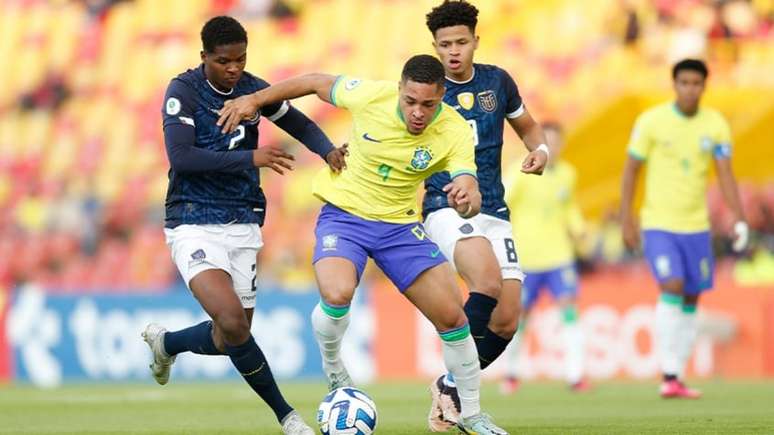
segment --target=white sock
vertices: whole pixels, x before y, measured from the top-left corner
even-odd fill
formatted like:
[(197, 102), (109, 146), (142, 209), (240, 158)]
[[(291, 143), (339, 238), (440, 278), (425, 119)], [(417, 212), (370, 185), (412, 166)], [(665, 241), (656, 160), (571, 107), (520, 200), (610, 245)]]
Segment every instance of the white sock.
[(467, 418), (480, 413), (480, 376), (481, 370), (478, 355), (473, 337), (469, 334), (469, 328), (467, 324), (463, 329), (459, 329), (440, 334), (442, 339), (442, 348), (444, 361), (448, 372), (453, 375), (461, 405), (461, 418)]
[(341, 314), (339, 317), (335, 317), (325, 312), (325, 308), (331, 309), (327, 307), (322, 308), (322, 302), (315, 306), (311, 316), (312, 324), (314, 332), (321, 354), (323, 365), (323, 369), (326, 375), (343, 371), (344, 367), (340, 357), (340, 353), (342, 340), (350, 321), (348, 306), (343, 315), (340, 310), (337, 314)]
[(582, 380), (584, 364), (584, 336), (580, 324), (576, 321), (564, 323), (563, 333), (563, 337), (565, 353), (565, 361), (566, 379), (569, 384), (574, 384)]
[(690, 358), (697, 335), (697, 326), (695, 306), (691, 309), (686, 310), (684, 305), (681, 315), (680, 329), (677, 338), (677, 345), (679, 361), (678, 373), (677, 374), (680, 379), (684, 378), (685, 369)]
[(504, 371), (506, 377), (513, 378), (519, 378), (518, 369), (518, 362), (521, 349), (521, 344), (522, 342), (524, 325), (520, 323), (520, 327), (512, 339), (505, 352), (504, 351), (505, 367)]
[(661, 369), (664, 374), (675, 375), (679, 375), (680, 365), (680, 361), (678, 347), (678, 335), (682, 322), (682, 304), (681, 297), (677, 295), (662, 293), (656, 307), (656, 317), (655, 321), (656, 343), (657, 348), (661, 365)]

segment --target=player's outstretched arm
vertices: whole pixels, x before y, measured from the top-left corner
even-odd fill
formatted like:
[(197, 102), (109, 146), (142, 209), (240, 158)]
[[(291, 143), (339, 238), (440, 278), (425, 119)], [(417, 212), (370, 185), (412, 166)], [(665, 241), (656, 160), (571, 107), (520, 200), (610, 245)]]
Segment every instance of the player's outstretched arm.
[(468, 174), (464, 174), (454, 177), (451, 182), (442, 188), (447, 194), (447, 199), (450, 205), (455, 208), (459, 215), (464, 218), (469, 218), (478, 214), (480, 211), (482, 200), (476, 177)]
[(239, 124), (240, 120), (252, 118), (260, 107), (286, 100), (293, 99), (308, 95), (315, 94), (324, 101), (331, 102), (330, 92), (336, 80), (336, 76), (325, 74), (314, 73), (291, 78), (280, 82), (249, 95), (242, 96), (226, 102), (221, 110), (217, 125), (221, 126), (223, 133), (232, 132)]
[(626, 162), (622, 179), (621, 202), (621, 206), (620, 215), (621, 219), (624, 243), (630, 249), (637, 249), (640, 245), (640, 240), (638, 227), (632, 210), (634, 197), (638, 176), (642, 166), (642, 162), (633, 156), (629, 155)]
[(523, 161), (521, 171), (525, 173), (532, 174), (541, 175), (548, 161), (548, 151), (546, 138), (542, 128), (532, 117), (525, 107), (524, 112), (519, 116), (515, 118), (508, 118), (508, 122), (524, 143), (527, 148), (530, 152)]
[(741, 252), (746, 248), (749, 240), (749, 228), (746, 222), (738, 191), (738, 187), (732, 170), (731, 163), (729, 158), (715, 159), (715, 166), (718, 178), (720, 189), (726, 203), (734, 215), (735, 220), (735, 224), (733, 228), (734, 236), (734, 240), (732, 247), (735, 252)]

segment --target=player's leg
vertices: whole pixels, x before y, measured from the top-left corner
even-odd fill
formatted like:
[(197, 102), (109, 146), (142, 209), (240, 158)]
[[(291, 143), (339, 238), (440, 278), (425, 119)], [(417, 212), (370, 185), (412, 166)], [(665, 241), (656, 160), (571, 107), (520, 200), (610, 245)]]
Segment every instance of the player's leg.
[[(475, 344), (462, 305), (462, 298), (448, 263), (439, 253), (439, 247), (428, 238), (421, 225), (394, 225), (382, 231), (380, 246), (372, 251), (372, 256), (376, 263), (403, 294), (429, 319), (441, 336), (444, 361), (447, 369), (455, 378), (459, 392), (461, 417), (458, 422), (466, 431), (490, 435), (505, 433), (480, 412), (479, 396), (480, 380), (480, 366)], [(430, 430), (445, 430), (449, 427), (435, 428)]]
[(590, 385), (583, 379), (584, 369), (584, 356), (585, 342), (583, 332), (579, 320), (577, 305), (577, 287), (578, 283), (577, 274), (574, 265), (567, 265), (551, 271), (548, 276), (548, 287), (557, 303), (560, 313), (562, 324), (562, 334), (565, 353), (565, 378), (572, 391), (586, 391)]
[(424, 271), (403, 293), (412, 302), (435, 327), (441, 337), (444, 360), (447, 369), (454, 377), (460, 402), (460, 418), (457, 423), (466, 433), (495, 434), (505, 434), (506, 432), (494, 424), (480, 409), (480, 375), (481, 371), (475, 344), (462, 306), (462, 300), (450, 269), (446, 264), (440, 264)]
[(504, 394), (512, 394), (519, 388), (519, 379), (518, 362), (522, 347), (523, 339), (526, 335), (526, 329), (531, 311), (539, 296), (540, 290), (545, 284), (545, 273), (536, 272), (534, 273), (526, 273), (522, 290), (520, 305), (521, 305), (519, 325), (515, 334), (504, 354), (506, 359), (505, 372), (505, 376), (499, 390)]
[[(469, 291), (469, 295), (464, 307), (469, 323), (472, 335), (475, 341), (483, 369), (498, 356), (496, 342), (493, 346), (492, 340), (487, 338), (488, 327), (494, 310), (498, 303), (503, 284), (497, 259), (490, 243), (476, 219), (463, 219), (452, 208), (444, 208), (430, 214), (425, 221), (424, 227), (430, 237), (439, 247), (444, 255), (453, 265), (465, 282)], [(453, 380), (445, 379), (446, 384), (453, 387)]]
[(678, 244), (676, 234), (653, 230), (645, 230), (643, 234), (644, 253), (653, 274), (659, 283), (660, 291), (659, 299), (656, 306), (655, 323), (656, 346), (659, 356), (663, 379), (661, 387), (661, 396), (666, 398), (677, 397), (682, 397), (683, 390), (679, 380), (680, 366), (679, 336), (682, 325), (682, 311), (685, 277), (685, 271)]
[(694, 234), (680, 235), (678, 243), (685, 263), (685, 281), (683, 291), (680, 325), (676, 345), (678, 357), (678, 378), (683, 389), (683, 397), (695, 398), (700, 396), (700, 392), (686, 387), (683, 382), (685, 369), (693, 349), (697, 334), (696, 312), (698, 303), (701, 293), (709, 290), (713, 287), (714, 261), (711, 244), (711, 238), (709, 232), (703, 232)]
[(340, 355), (342, 340), (350, 321), (350, 305), (357, 285), (365, 267), (367, 259), (367, 253), (363, 246), (367, 237), (374, 235), (374, 229), (368, 227), (375, 224), (347, 213), (330, 205), (324, 205), (319, 216), (315, 231), (316, 239), (313, 260), (316, 279), (321, 298), (311, 315), (312, 325), (321, 354), (323, 370), (327, 377), (330, 390), (344, 386), (351, 386), (353, 383), (347, 372)]

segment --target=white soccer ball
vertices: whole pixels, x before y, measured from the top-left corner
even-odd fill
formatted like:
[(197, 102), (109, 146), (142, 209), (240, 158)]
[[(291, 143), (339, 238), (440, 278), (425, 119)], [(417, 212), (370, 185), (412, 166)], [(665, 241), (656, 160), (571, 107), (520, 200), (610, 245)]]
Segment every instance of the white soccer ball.
[(368, 435), (374, 432), (377, 422), (377, 410), (374, 402), (365, 392), (353, 387), (341, 387), (329, 393), (323, 400), (318, 408), (317, 421), (322, 435)]

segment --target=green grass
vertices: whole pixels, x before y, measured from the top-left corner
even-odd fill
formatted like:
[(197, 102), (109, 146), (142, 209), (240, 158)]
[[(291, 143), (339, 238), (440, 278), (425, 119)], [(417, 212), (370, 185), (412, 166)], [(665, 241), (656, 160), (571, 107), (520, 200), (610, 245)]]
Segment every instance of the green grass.
[[(482, 392), (484, 409), (495, 417), (496, 422), (515, 434), (774, 434), (774, 381), (748, 381), (743, 382), (708, 382), (695, 384), (704, 390), (705, 397), (697, 401), (662, 400), (655, 394), (656, 385), (652, 383), (605, 383), (596, 385), (594, 390), (585, 394), (570, 394), (560, 383), (524, 384), (515, 396), (501, 397), (493, 384), (487, 384)], [(0, 433), (78, 433), (213, 434), (280, 434), (279, 428), (268, 409), (243, 384), (173, 384), (163, 387), (152, 385), (103, 385), (71, 386), (54, 390), (40, 390), (23, 386), (0, 386)], [(392, 383), (372, 385), (364, 388), (374, 399), (379, 410), (378, 434), (408, 434), (425, 433), (429, 397), (424, 383)], [(326, 394), (323, 384), (290, 384), (281, 386), (287, 397), (311, 424), (319, 401)]]

